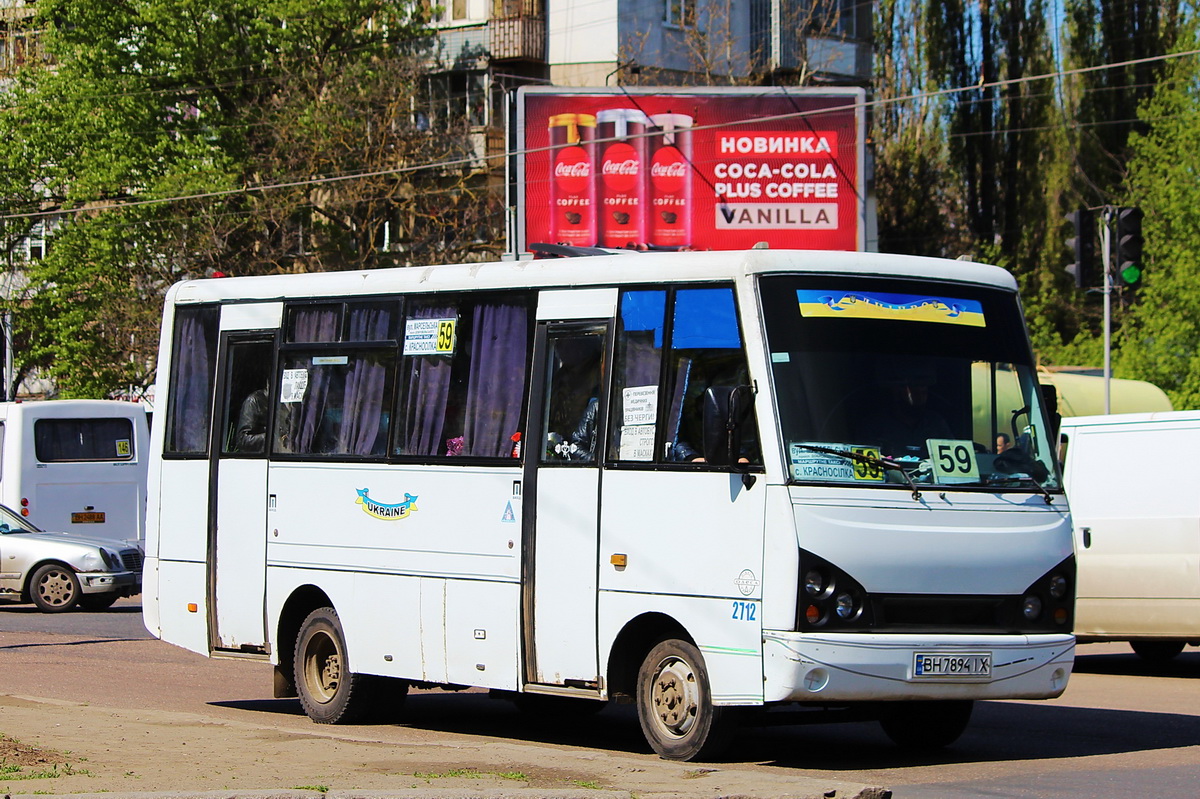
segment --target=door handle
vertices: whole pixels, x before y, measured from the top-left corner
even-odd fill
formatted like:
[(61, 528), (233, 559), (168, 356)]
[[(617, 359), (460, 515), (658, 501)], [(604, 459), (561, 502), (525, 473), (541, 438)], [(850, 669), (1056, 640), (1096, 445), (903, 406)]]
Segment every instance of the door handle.
[(1081, 529), (1083, 548), (1090, 548), (1092, 539), (1090, 527), (1082, 527)]

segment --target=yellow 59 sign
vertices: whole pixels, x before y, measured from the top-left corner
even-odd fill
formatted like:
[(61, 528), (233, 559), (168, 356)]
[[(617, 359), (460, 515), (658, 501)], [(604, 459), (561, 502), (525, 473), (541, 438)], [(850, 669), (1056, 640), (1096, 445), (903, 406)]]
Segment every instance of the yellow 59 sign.
[[(885, 477), (884, 468), (880, 462), (873, 463), (857, 460), (853, 460), (853, 473), (855, 481), (883, 481)], [(881, 458), (880, 450), (874, 447), (852, 446), (850, 452), (871, 458), (877, 461)]]
[(455, 334), (456, 320), (452, 319), (444, 319), (438, 321), (436, 344), (436, 352), (441, 353), (453, 353), (455, 342)]
[(926, 443), (935, 477), (938, 483), (954, 483), (977, 482), (979, 478), (978, 464), (975, 456), (973, 443), (968, 440), (928, 439)]

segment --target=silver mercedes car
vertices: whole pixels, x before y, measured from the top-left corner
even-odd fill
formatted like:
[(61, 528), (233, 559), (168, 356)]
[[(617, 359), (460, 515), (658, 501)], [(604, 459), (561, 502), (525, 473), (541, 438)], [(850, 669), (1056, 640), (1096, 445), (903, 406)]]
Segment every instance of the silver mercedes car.
[(138, 547), (120, 541), (88, 537), (75, 534), (43, 531), (7, 507), (0, 504), (0, 600), (31, 602), (44, 612), (50, 613), (67, 611), (77, 606), (87, 610), (101, 610), (109, 607), (119, 598), (139, 593), (141, 589), (143, 554)]

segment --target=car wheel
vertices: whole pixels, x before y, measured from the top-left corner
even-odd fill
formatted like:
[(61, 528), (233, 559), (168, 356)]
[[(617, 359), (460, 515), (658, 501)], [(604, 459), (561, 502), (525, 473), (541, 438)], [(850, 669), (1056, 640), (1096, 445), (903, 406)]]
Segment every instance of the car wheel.
[(109, 592), (98, 594), (85, 594), (80, 597), (79, 604), (84, 610), (93, 611), (99, 611), (107, 609), (113, 605), (119, 597), (115, 592)]
[(1151, 663), (1160, 664), (1170, 661), (1181, 653), (1186, 645), (1184, 641), (1153, 641), (1131, 641), (1130, 645), (1134, 652), (1141, 658)]
[(349, 724), (363, 721), (371, 712), (378, 693), (379, 681), (367, 675), (354, 674), (350, 669), (344, 636), (337, 613), (333, 608), (325, 607), (313, 611), (304, 621), (297, 639), (294, 657), (294, 679), (303, 710), (314, 722), (326, 724)]
[(36, 570), (31, 579), (29, 592), (32, 601), (41, 611), (49, 613), (63, 612), (71, 609), (78, 603), (81, 593), (79, 582), (73, 571), (63, 565), (55, 564), (47, 564)]
[(728, 744), (737, 725), (730, 708), (713, 706), (709, 679), (703, 657), (697, 648), (689, 642), (678, 639), (667, 639), (656, 645), (647, 655), (639, 671), (636, 702), (640, 724), (647, 741), (662, 758), (672, 760), (709, 759), (719, 754)]

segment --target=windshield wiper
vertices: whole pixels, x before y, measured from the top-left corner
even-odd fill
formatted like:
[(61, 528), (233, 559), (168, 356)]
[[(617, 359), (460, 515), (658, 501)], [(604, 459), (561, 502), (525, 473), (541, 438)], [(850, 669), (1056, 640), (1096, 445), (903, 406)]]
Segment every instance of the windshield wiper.
[(1043, 484), (1029, 474), (1019, 473), (1004, 473), (991, 475), (987, 480), (985, 484), (996, 485), (994, 484), (1015, 482), (1022, 483), (1027, 482), (1033, 484), (1041, 495), (1046, 504), (1053, 504), (1053, 497)]
[(793, 446), (820, 453), (843, 457), (852, 461), (875, 467), (880, 467), (899, 472), (911, 489), (913, 499), (919, 501), (922, 495), (910, 476), (898, 462), (887, 458), (877, 457), (847, 450), (842, 450), (794, 442)]

